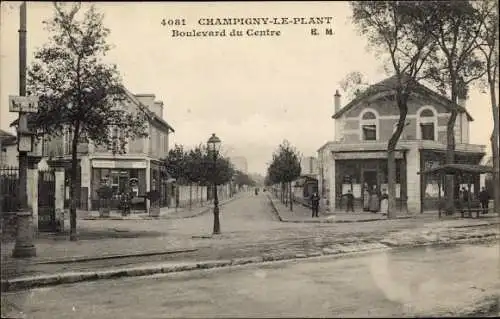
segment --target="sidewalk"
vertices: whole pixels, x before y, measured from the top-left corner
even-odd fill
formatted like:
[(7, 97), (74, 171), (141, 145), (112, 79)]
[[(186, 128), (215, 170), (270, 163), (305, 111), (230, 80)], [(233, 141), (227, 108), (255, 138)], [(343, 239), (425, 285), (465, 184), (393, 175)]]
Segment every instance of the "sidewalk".
[[(387, 217), (379, 213), (358, 212), (352, 213), (347, 213), (342, 211), (330, 212), (327, 213), (319, 211), (319, 217), (313, 218), (311, 209), (299, 203), (293, 203), (293, 211), (290, 211), (289, 205), (287, 206), (281, 203), (279, 199), (274, 198), (272, 195), (268, 195), (271, 204), (282, 222), (307, 223), (341, 223), (364, 222), (387, 220)], [(406, 219), (411, 218), (414, 216), (401, 212), (398, 215), (397, 219)]]
[[(152, 217), (144, 211), (136, 212), (132, 212), (130, 215), (124, 216), (118, 211), (111, 211), (109, 217), (100, 217), (99, 212), (97, 211), (79, 211), (78, 214), (79, 218), (85, 220), (138, 220), (161, 219), (174, 219), (191, 218), (199, 216), (213, 210), (213, 202), (204, 202), (200, 205), (199, 203), (193, 203), (192, 208), (187, 207), (171, 208), (166, 207), (160, 208), (160, 213), (159, 217)], [(219, 205), (221, 206), (226, 204), (243, 196), (238, 194), (234, 196), (234, 197), (220, 201)]]
[[(278, 199), (271, 195), (267, 195), (276, 214), (282, 222), (301, 223), (342, 223), (367, 222), (389, 220), (386, 216), (380, 213), (360, 212), (348, 213), (344, 211), (326, 212), (319, 211), (319, 217), (312, 218), (312, 209), (299, 203), (293, 203), (293, 211), (290, 211), (289, 204), (286, 206)], [(463, 220), (462, 218), (455, 216), (442, 216), (440, 220), (437, 211), (427, 212), (420, 214), (410, 214), (400, 211), (395, 219), (408, 219), (413, 218), (432, 221), (433, 220), (439, 221), (456, 220)], [(486, 220), (499, 219), (500, 215), (487, 214), (489, 215), (481, 215), (480, 220)], [(464, 220), (471, 220), (468, 218)]]
[[(423, 220), (419, 219), (401, 219), (382, 222), (347, 224), (330, 223), (319, 226), (314, 225), (272, 222), (274, 227), (264, 230), (224, 231), (222, 235), (210, 236), (193, 236), (211, 229), (211, 221), (208, 215), (197, 219), (171, 221), (167, 220), (118, 221), (114, 223), (97, 223), (93, 221), (82, 221), (78, 227), (78, 241), (70, 242), (66, 234), (40, 236), (36, 241), (37, 257), (29, 259), (15, 259), (10, 256), (15, 243), (1, 243), (2, 290), (5, 285), (14, 287), (18, 284), (25, 288), (95, 279), (197, 269), (224, 265), (321, 256), (406, 246), (419, 245), (423, 243), (444, 243), (459, 240), (473, 240), (498, 238), (498, 219)], [(306, 208), (297, 211), (308, 217), (309, 212)], [(179, 266), (191, 263), (189, 267)]]
[[(192, 238), (166, 237), (70, 242), (53, 242), (37, 243), (38, 257), (30, 259), (13, 259), (8, 254), (13, 247), (2, 247), (2, 292), (7, 291), (101, 279), (109, 279), (130, 276), (141, 276), (162, 273), (214, 268), (275, 261), (336, 255), (344, 255), (398, 248), (405, 248), (423, 245), (482, 242), (499, 238), (498, 226), (479, 220), (471, 221), (476, 225), (475, 229), (462, 227), (469, 220), (460, 220), (453, 223), (431, 223), (412, 231), (407, 229), (394, 233), (388, 230), (378, 236), (370, 238), (359, 234), (352, 233), (348, 236), (339, 232), (339, 226), (329, 225), (331, 232), (320, 235), (316, 227), (312, 227), (313, 237), (290, 234), (293, 238), (271, 240), (265, 236), (254, 236), (250, 239), (223, 235), (219, 236), (211, 236), (206, 239), (196, 240)], [(130, 255), (112, 256), (110, 252), (135, 253), (140, 251), (144, 258), (131, 259)], [(104, 258), (117, 257), (118, 263), (102, 260), (92, 262), (91, 256)], [(364, 223), (354, 228), (369, 226), (373, 223)], [(65, 256), (65, 259), (57, 260), (56, 256)], [(86, 251), (88, 255), (82, 256)]]

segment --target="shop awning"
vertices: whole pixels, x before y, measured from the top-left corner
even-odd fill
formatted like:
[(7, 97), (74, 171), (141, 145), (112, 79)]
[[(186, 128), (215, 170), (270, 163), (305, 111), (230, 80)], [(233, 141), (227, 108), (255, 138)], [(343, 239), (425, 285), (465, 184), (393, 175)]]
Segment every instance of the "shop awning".
[[(344, 152), (333, 152), (333, 156), (335, 160), (350, 160), (371, 159), (387, 159), (387, 151), (346, 151)], [(394, 152), (394, 154), (396, 159), (404, 159), (404, 151), (399, 150)]]
[(466, 164), (446, 164), (427, 169), (417, 173), (418, 174), (423, 174), (440, 173), (449, 174), (472, 173), (479, 174), (492, 173), (494, 169), (490, 166), (478, 165)]

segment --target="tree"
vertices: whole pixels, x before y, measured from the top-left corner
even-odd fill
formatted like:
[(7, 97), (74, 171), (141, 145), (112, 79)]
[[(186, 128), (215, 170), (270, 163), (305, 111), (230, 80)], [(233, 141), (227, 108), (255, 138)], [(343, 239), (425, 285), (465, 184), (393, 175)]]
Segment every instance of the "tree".
[[(167, 171), (171, 177), (175, 178), (176, 182), (176, 185), (183, 184), (186, 180), (186, 154), (182, 145), (175, 144), (174, 148), (170, 149), (166, 157), (163, 161)], [(178, 189), (176, 186), (175, 199), (176, 207), (178, 207), (179, 203), (178, 193)]]
[(347, 74), (340, 82), (340, 86), (343, 91), (346, 92), (346, 97), (348, 100), (352, 100), (360, 96), (369, 86), (368, 80), (366, 78), (360, 71), (354, 71)]
[(290, 210), (293, 210), (293, 198), (291, 188), (291, 182), (295, 180), (300, 176), (301, 168), (300, 160), (301, 156), (299, 152), (289, 142), (285, 140), (278, 148), (273, 155), (273, 159), (268, 169), (268, 178), (273, 184), (280, 183), (282, 188), (282, 201), (284, 201), (284, 197), (285, 189), (288, 194), (290, 202)]
[(201, 145), (199, 145), (189, 151), (186, 155), (186, 168), (185, 175), (186, 179), (189, 183), (190, 196), (189, 201), (189, 209), (193, 208), (192, 207), (192, 187), (193, 183), (199, 184), (205, 181), (203, 171), (205, 170), (204, 165), (204, 155), (205, 157), (204, 151)]
[(234, 176), (234, 180), (235, 184), (241, 187), (241, 186), (246, 185), (251, 186), (255, 186), (256, 184), (256, 182), (248, 175), (238, 170), (236, 170)]
[[(426, 74), (422, 71), (424, 64), (434, 55), (436, 46), (432, 37), (420, 28), (415, 28), (416, 21), (413, 17), (413, 9), (419, 6), (421, 2), (383, 1), (352, 1), (351, 5), (353, 12), (353, 21), (367, 38), (371, 47), (377, 50), (380, 54), (388, 59), (390, 66), (390, 72), (394, 74), (391, 78), (376, 85), (364, 92), (375, 90), (393, 96), (399, 111), (399, 117), (396, 128), (393, 132), (387, 146), (388, 188), (389, 201), (388, 218), (395, 218), (395, 192), (396, 170), (395, 149), (406, 124), (406, 119), (408, 111), (408, 102), (418, 83)], [(346, 86), (363, 83), (361, 75), (350, 77), (355, 81), (345, 82)], [(358, 90), (356, 95), (360, 98), (363, 94)]]
[(170, 149), (166, 157), (163, 162), (169, 175), (176, 179), (179, 182), (185, 178), (185, 173), (186, 167), (185, 169), (186, 162), (185, 153), (182, 145), (174, 144), (174, 148)]
[[(424, 32), (432, 36), (438, 45), (439, 51), (436, 59), (429, 63), (426, 68), (431, 76), (429, 78), (443, 95), (448, 95), (455, 106), (451, 110), (447, 125), (447, 137), (446, 164), (455, 163), (455, 137), (454, 132), (456, 119), (461, 108), (458, 104), (458, 100), (466, 98), (469, 85), (484, 75), (485, 70), (483, 62), (478, 58), (477, 49), (477, 40), (480, 36), (484, 25), (484, 20), (477, 14), (471, 2), (460, 0), (452, 1), (424, 1), (414, 10), (417, 23), (416, 27), (422, 28), (421, 32)], [(446, 210), (450, 213), (454, 213), (455, 209), (454, 201), (455, 195), (455, 181), (453, 175), (447, 175), (445, 184)]]
[(493, 166), (493, 185), (497, 187), (493, 187), (494, 209), (495, 212), (500, 211), (500, 187), (497, 186), (500, 184), (500, 162), (499, 145), (500, 141), (499, 126), (499, 110), (497, 98), (497, 90), (499, 82), (498, 56), (499, 36), (499, 28), (498, 1), (494, 0), (485, 0), (481, 1), (473, 2), (477, 11), (479, 18), (484, 21), (482, 29), (476, 43), (479, 52), (485, 66), (486, 71), (484, 81), (489, 90), (493, 121), (493, 129), (490, 140), (492, 152)]
[[(106, 146), (114, 152), (123, 152), (126, 141), (131, 138), (145, 137), (145, 123), (146, 115), (145, 111), (131, 112), (119, 107), (126, 97), (116, 65), (105, 64), (101, 58), (111, 49), (106, 40), (110, 31), (103, 25), (103, 14), (97, 12), (93, 5), (80, 17), (80, 5), (71, 4), (68, 10), (62, 4), (54, 3), (55, 13), (51, 20), (44, 22), (51, 35), (49, 42), (35, 53), (35, 59), (28, 72), (28, 93), (39, 96), (39, 110), (34, 119), (34, 123), (50, 138), (68, 133), (71, 137), (70, 234), (70, 240), (76, 240), (76, 205), (78, 161), (77, 152), (79, 143), (92, 141), (96, 145)], [(111, 128), (114, 133), (110, 134)]]

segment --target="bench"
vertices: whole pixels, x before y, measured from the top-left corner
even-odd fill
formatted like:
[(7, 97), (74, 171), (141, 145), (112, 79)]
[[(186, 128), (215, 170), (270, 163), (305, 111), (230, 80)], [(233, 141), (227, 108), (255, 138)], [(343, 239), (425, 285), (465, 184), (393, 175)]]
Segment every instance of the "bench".
[[(480, 215), (483, 211), (480, 201), (476, 200), (472, 200), (467, 203), (462, 202), (464, 201), (455, 200), (455, 209), (461, 213), (461, 217), (464, 218), (466, 217), (471, 218), (473, 213), (476, 213), (476, 218), (479, 218)], [(439, 217), (441, 217), (441, 213), (442, 211), (446, 212), (445, 206), (446, 208), (445, 200), (441, 200), (439, 204), (440, 205), (439, 210)], [(488, 212), (493, 208), (489, 207)], [(467, 216), (465, 215), (467, 212)]]
[[(479, 216), (483, 211), (480, 201), (476, 200), (472, 200), (471, 202), (465, 203), (465, 205), (459, 208), (461, 211), (461, 215), (463, 219), (466, 212), (468, 216), (468, 217), (472, 219), (472, 213), (476, 212), (476, 218), (479, 218)], [(489, 207), (488, 210), (489, 212)]]

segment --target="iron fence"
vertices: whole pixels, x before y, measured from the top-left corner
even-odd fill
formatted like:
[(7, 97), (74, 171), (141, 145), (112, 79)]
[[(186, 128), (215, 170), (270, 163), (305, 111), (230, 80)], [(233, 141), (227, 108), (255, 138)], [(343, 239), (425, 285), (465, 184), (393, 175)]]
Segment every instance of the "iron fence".
[(18, 191), (19, 169), (15, 167), (0, 167), (0, 206), (2, 212), (8, 212), (17, 210), (18, 206), (18, 200), (17, 195)]

